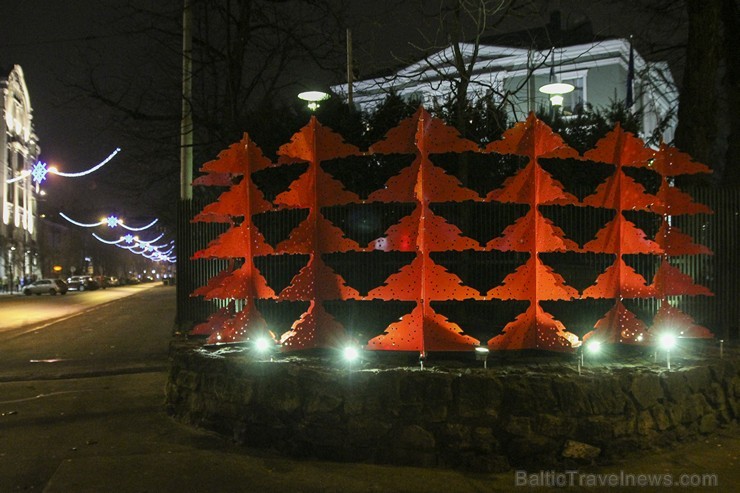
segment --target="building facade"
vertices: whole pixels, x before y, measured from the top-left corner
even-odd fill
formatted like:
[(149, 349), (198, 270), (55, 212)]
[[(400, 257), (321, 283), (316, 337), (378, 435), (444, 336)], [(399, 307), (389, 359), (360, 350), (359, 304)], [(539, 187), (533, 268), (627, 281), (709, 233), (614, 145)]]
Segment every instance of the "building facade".
[[(625, 102), (628, 98), (628, 86), (632, 86), (633, 110), (639, 110), (642, 115), (642, 134), (651, 135), (664, 119), (667, 123), (662, 134), (665, 141), (672, 141), (677, 122), (676, 115), (678, 92), (667, 64), (663, 62), (649, 62), (632, 49), (629, 41), (622, 39), (600, 39), (589, 42), (537, 49), (485, 44), (461, 44), (459, 54), (451, 46), (420, 61), (383, 76), (357, 81), (353, 84), (354, 104), (363, 111), (371, 111), (384, 100), (391, 91), (408, 100), (416, 100), (429, 107), (436, 102), (443, 103), (455, 90), (454, 80), (459, 77), (458, 65), (461, 59), (467, 66), (471, 66), (467, 96), (472, 103), (482, 98), (492, 98), (495, 103), (506, 110), (509, 122), (522, 121), (529, 112), (551, 107), (550, 96), (538, 90), (553, 79), (573, 85), (574, 91), (562, 95), (564, 100), (558, 110), (565, 117), (590, 108), (608, 108), (612, 102)], [(344, 97), (348, 92), (345, 85), (332, 86), (332, 91)]]
[(22, 68), (15, 65), (8, 70), (3, 69), (0, 73), (0, 89), (2, 97), (0, 101), (0, 280), (0, 288), (7, 290), (15, 290), (23, 283), (40, 274), (39, 251), (37, 241), (37, 202), (36, 191), (30, 175), (33, 165), (37, 162), (40, 151), (33, 127), (31, 103)]

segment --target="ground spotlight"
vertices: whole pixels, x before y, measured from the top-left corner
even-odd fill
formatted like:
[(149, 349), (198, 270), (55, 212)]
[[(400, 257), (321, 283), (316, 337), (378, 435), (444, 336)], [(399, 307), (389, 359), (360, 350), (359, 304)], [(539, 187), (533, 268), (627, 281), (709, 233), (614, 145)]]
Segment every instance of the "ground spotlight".
[(603, 347), (602, 348), (602, 343), (599, 341), (593, 340), (595, 341), (590, 341), (586, 343), (585, 348), (589, 354), (593, 355), (597, 355), (598, 354), (602, 351)]
[(479, 346), (475, 348), (476, 361), (483, 361), (483, 367), (487, 369), (487, 360), (491, 351), (487, 347), (483, 346)]
[(343, 356), (344, 360), (351, 364), (359, 358), (360, 354), (359, 350), (354, 346), (348, 346), (343, 349)]
[(254, 342), (254, 347), (257, 352), (263, 354), (271, 350), (275, 343), (267, 337), (258, 337)]
[(671, 333), (664, 333), (659, 336), (658, 343), (659, 347), (666, 352), (666, 356), (667, 368), (669, 370), (671, 369), (670, 354), (671, 350), (674, 349), (677, 343), (677, 339), (675, 335)]
[(675, 346), (677, 342), (676, 336), (671, 333), (663, 333), (659, 338), (658, 342), (661, 349), (668, 351), (672, 350)]

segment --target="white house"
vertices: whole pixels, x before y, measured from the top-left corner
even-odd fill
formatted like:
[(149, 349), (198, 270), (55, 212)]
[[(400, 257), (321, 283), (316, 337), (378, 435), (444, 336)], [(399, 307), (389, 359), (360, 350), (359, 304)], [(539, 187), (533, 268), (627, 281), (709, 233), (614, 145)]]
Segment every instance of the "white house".
[(32, 122), (32, 108), (22, 68), (16, 65), (9, 69), (0, 71), (0, 171), (0, 288), (16, 284), (19, 280), (39, 273), (37, 238), (36, 195), (29, 174), (37, 161), (40, 151)]
[[(562, 114), (566, 116), (578, 110), (580, 105), (600, 108), (609, 106), (612, 101), (625, 101), (627, 97), (628, 74), (630, 63), (630, 42), (623, 39), (609, 39), (545, 49), (532, 49), (480, 44), (468, 88), (468, 97), (472, 102), (482, 97), (491, 97), (507, 111), (510, 121), (521, 121), (531, 111), (550, 106), (549, 96), (538, 89), (547, 84), (554, 73), (555, 79), (571, 84), (575, 90), (563, 95)], [(427, 106), (435, 100), (441, 102), (448, 98), (452, 90), (450, 79), (458, 78), (452, 46), (385, 76), (353, 82), (353, 103), (363, 111), (372, 111), (392, 90), (404, 98), (419, 100)], [(642, 133), (649, 136), (661, 120), (668, 118), (669, 124), (662, 137), (671, 142), (677, 121), (675, 117), (678, 97), (678, 92), (667, 64), (663, 62), (648, 62), (634, 50), (633, 108), (643, 110)], [(475, 44), (462, 44), (460, 48), (467, 65), (472, 58)], [(331, 87), (333, 92), (346, 98), (348, 92), (345, 84)]]

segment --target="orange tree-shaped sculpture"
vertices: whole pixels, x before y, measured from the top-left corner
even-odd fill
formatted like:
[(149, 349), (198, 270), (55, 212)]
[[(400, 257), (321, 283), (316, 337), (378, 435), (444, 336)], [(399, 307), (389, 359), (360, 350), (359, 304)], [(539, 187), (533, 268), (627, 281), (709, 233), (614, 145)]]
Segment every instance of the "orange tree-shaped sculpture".
[(320, 257), (324, 253), (356, 251), (362, 250), (357, 243), (345, 237), (343, 232), (324, 217), (319, 208), (323, 207), (361, 202), (357, 195), (344, 189), (343, 185), (322, 169), (320, 162), (360, 154), (359, 149), (344, 142), (341, 136), (321, 125), (313, 116), (309, 123), (293, 136), (290, 143), (283, 145), (278, 152), (280, 164), (308, 163), (308, 169), (291, 184), (288, 190), (278, 195), (275, 200), (276, 206), (292, 208), (308, 208), (308, 216), (291, 233), (288, 238), (276, 246), (276, 254), (309, 254), (308, 262), (279, 295), (279, 300), (300, 301), (309, 301), (308, 308), (286, 333), (280, 337), (284, 350), (289, 350), (336, 347), (348, 339), (343, 326), (324, 308), (323, 301), (336, 300), (359, 299), (360, 295), (355, 289), (347, 286), (343, 278), (332, 270)]
[(595, 284), (585, 289), (582, 296), (586, 298), (615, 298), (615, 305), (595, 325), (595, 329), (584, 336), (584, 341), (592, 337), (601, 342), (638, 344), (647, 342), (647, 326), (622, 303), (625, 298), (651, 298), (655, 294), (647, 284), (644, 278), (625, 262), (624, 255), (635, 254), (658, 254), (662, 252), (661, 246), (646, 238), (646, 234), (634, 224), (626, 219), (622, 212), (627, 210), (648, 211), (658, 201), (656, 197), (648, 194), (643, 186), (625, 173), (624, 167), (647, 168), (655, 152), (645, 146), (643, 141), (623, 129), (618, 125), (597, 143), (595, 148), (583, 154), (586, 160), (615, 165), (615, 172), (590, 195), (583, 200), (583, 205), (617, 210), (614, 218), (597, 233), (596, 238), (584, 245), (583, 252), (615, 254), (615, 261), (596, 279)]
[(480, 299), (480, 293), (463, 285), (459, 278), (434, 262), (430, 256), (430, 252), (443, 251), (480, 250), (480, 245), (474, 240), (463, 236), (459, 229), (433, 213), (429, 206), (430, 202), (457, 202), (467, 200), (480, 200), (474, 191), (462, 187), (459, 181), (431, 162), (430, 155), (436, 153), (478, 150), (475, 144), (462, 138), (457, 131), (420, 108), (414, 115), (401, 122), (399, 126), (389, 131), (384, 140), (371, 147), (371, 152), (379, 154), (414, 153), (416, 157), (412, 164), (390, 179), (385, 188), (369, 195), (368, 201), (393, 202), (414, 202), (416, 206), (412, 213), (387, 230), (386, 235), (371, 242), (369, 248), (384, 251), (415, 251), (416, 255), (413, 262), (387, 278), (383, 285), (369, 291), (368, 299), (415, 301), (415, 307), (411, 312), (386, 328), (386, 332), (368, 341), (368, 348), (379, 350), (417, 351), (423, 355), (428, 351), (451, 351), (468, 350), (478, 344), (477, 339), (464, 335), (461, 328), (435, 312), (429, 302), (437, 300)]
[(578, 291), (566, 285), (564, 279), (540, 260), (539, 253), (578, 250), (578, 244), (565, 238), (564, 232), (543, 216), (539, 210), (539, 205), (576, 203), (577, 199), (564, 191), (562, 186), (537, 163), (539, 158), (574, 158), (578, 156), (578, 152), (569, 147), (545, 124), (531, 114), (527, 119), (504, 133), (502, 140), (493, 142), (486, 147), (485, 151), (524, 156), (528, 157), (528, 164), (515, 175), (507, 179), (501, 188), (490, 193), (486, 199), (507, 203), (525, 204), (529, 206), (527, 214), (505, 229), (501, 237), (495, 238), (488, 243), (487, 248), (505, 251), (529, 252), (529, 260), (504, 279), (503, 284), (488, 291), (488, 297), (504, 300), (527, 300), (530, 304), (527, 311), (505, 326), (502, 332), (487, 342), (492, 349), (545, 349), (555, 351), (571, 351), (578, 337), (566, 331), (564, 325), (540, 307), (541, 300), (569, 300), (578, 296)]
[[(231, 187), (213, 203), (205, 207), (193, 220), (227, 224), (230, 228), (194, 255), (194, 259), (228, 259), (228, 266), (192, 294), (208, 299), (227, 300), (227, 304), (194, 330), (209, 335), (209, 342), (244, 341), (266, 333), (281, 341), (285, 350), (337, 347), (350, 338), (344, 328), (324, 306), (324, 302), (362, 299), (413, 302), (414, 308), (367, 343), (367, 349), (406, 351), (466, 351), (480, 344), (460, 327), (435, 311), (433, 302), (473, 300), (517, 300), (530, 302), (527, 309), (486, 342), (494, 350), (544, 349), (554, 351), (571, 351), (578, 338), (542, 308), (541, 301), (576, 299), (580, 294), (540, 258), (548, 252), (586, 252), (615, 255), (614, 262), (582, 293), (584, 298), (615, 299), (615, 304), (588, 335), (609, 342), (637, 343), (646, 333), (645, 325), (621, 303), (625, 299), (658, 296), (662, 301), (649, 335), (670, 323), (679, 325), (684, 336), (709, 337), (710, 333), (667, 302), (670, 296), (711, 294), (671, 264), (671, 257), (711, 253), (672, 225), (671, 216), (711, 212), (669, 183), (676, 175), (708, 171), (671, 147), (662, 146), (656, 154), (618, 126), (586, 154), (584, 159), (613, 165), (616, 171), (581, 203), (541, 166), (540, 159), (574, 159), (580, 156), (532, 114), (483, 150), (421, 108), (363, 154), (381, 155), (390, 162), (391, 155), (413, 156), (413, 161), (363, 201), (321, 167), (331, 160), (335, 170), (362, 153), (314, 118), (278, 150), (278, 166), (304, 165), (307, 169), (274, 199), (279, 214), (287, 209), (305, 209), (308, 215), (273, 249), (256, 227), (252, 216), (274, 210), (251, 179), (252, 172), (275, 168), (247, 136), (203, 166), (199, 184)], [(470, 152), (496, 153), (526, 157), (527, 165), (484, 198), (492, 205), (504, 203), (529, 207), (526, 213), (483, 247), (431, 208), (432, 204), (478, 201), (482, 198), (434, 163), (438, 155)], [(435, 252), (526, 252), (528, 259), (483, 296), (435, 261)], [(413, 252), (413, 260), (371, 288), (364, 298), (324, 261), (324, 253), (351, 260), (349, 253), (371, 250), (387, 259), (385, 252)], [(322, 208), (392, 207), (393, 203), (413, 203), (414, 209), (363, 249), (323, 215)], [(547, 205), (582, 205), (615, 210), (615, 215), (582, 249), (539, 210)], [(308, 256), (308, 260), (277, 297), (253, 262), (256, 256)], [(307, 303), (307, 308), (285, 333), (272, 335), (254, 302), (261, 299)], [(654, 242), (623, 215), (627, 210), (650, 211), (662, 215), (662, 223)], [(664, 255), (650, 286), (627, 262), (624, 256), (636, 254)], [(651, 168), (663, 178), (657, 197), (651, 195), (624, 170), (631, 167)]]
[[(252, 215), (272, 209), (272, 204), (265, 200), (261, 192), (252, 181), (251, 176), (253, 172), (267, 168), (271, 163), (245, 133), (240, 142), (221, 152), (216, 160), (206, 163), (201, 170), (221, 178), (217, 183), (223, 183), (223, 176), (241, 177), (241, 181), (219, 196), (217, 201), (207, 205), (192, 221), (229, 223), (231, 227), (207, 246), (193, 255), (193, 259), (230, 259), (228, 268), (210, 280), (207, 285), (195, 291), (192, 295), (200, 295), (207, 299), (243, 300), (243, 308), (232, 317), (228, 318), (233, 302), (215, 313), (199, 331), (213, 330), (208, 339), (208, 343), (241, 341), (264, 334), (274, 336), (268, 330), (264, 319), (256, 307), (255, 298), (274, 298), (275, 294), (254, 264), (254, 256), (270, 254), (273, 250), (253, 223)], [(234, 258), (243, 258), (242, 266), (234, 271)]]
[(686, 154), (673, 147), (661, 143), (651, 167), (660, 174), (662, 180), (657, 194), (658, 200), (651, 210), (662, 215), (662, 222), (655, 241), (663, 248), (664, 254), (651, 286), (660, 300), (660, 306), (654, 318), (651, 331), (655, 336), (667, 331), (681, 337), (692, 338), (713, 338), (712, 333), (706, 328), (696, 324), (692, 317), (670, 304), (668, 297), (684, 295), (712, 295), (711, 291), (703, 286), (695, 284), (692, 278), (670, 263), (671, 257), (686, 255), (705, 254), (712, 253), (708, 248), (694, 243), (690, 237), (671, 224), (673, 216), (692, 214), (709, 214), (713, 213), (707, 206), (694, 202), (691, 196), (678, 189), (672, 182), (675, 177), (680, 175), (712, 172), (706, 165), (694, 161)]

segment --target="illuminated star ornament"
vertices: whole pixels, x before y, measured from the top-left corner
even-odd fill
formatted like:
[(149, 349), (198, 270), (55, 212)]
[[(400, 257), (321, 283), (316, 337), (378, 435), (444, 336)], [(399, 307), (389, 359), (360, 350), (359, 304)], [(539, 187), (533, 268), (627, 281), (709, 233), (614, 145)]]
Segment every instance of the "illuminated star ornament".
[(31, 173), (34, 182), (38, 185), (45, 180), (47, 175), (49, 171), (47, 168), (47, 164), (43, 162), (39, 161), (33, 167)]
[(108, 227), (112, 228), (116, 227), (119, 223), (119, 219), (115, 216), (110, 215), (106, 219), (106, 220)]

